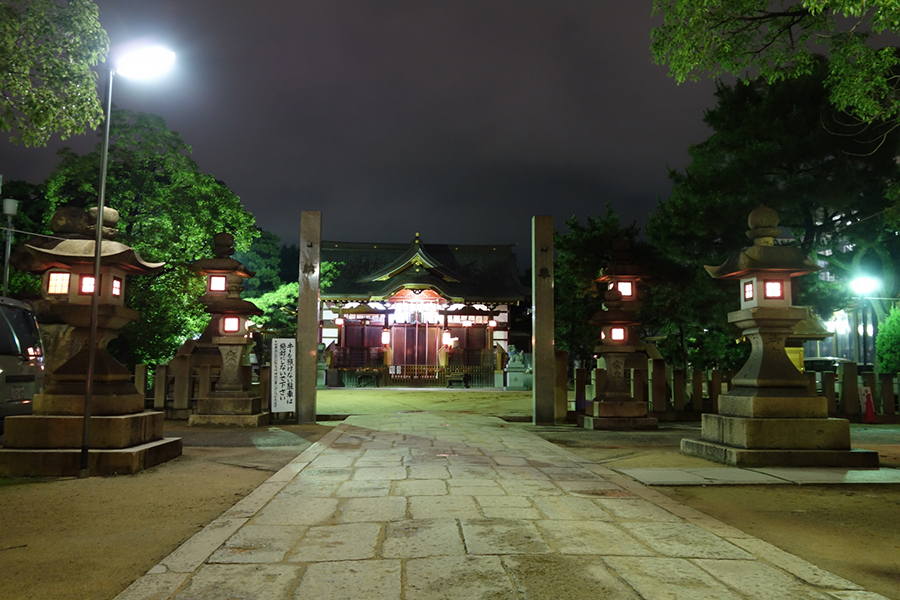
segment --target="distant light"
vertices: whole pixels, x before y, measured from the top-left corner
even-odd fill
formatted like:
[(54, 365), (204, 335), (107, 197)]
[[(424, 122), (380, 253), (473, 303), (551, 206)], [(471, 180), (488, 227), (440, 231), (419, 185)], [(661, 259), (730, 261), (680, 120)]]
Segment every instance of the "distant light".
[(490, 319), (488, 323), (488, 327), (493, 328), (497, 327), (497, 321), (493, 319)]
[(850, 287), (854, 293), (860, 296), (867, 296), (878, 290), (881, 286), (881, 282), (873, 277), (865, 276), (854, 278), (850, 283)]
[(343, 317), (338, 317), (334, 319), (334, 324), (337, 326), (341, 326), (344, 324), (344, 320)]
[(154, 46), (136, 50), (125, 55), (117, 63), (116, 74), (135, 79), (151, 79), (159, 76), (166, 72), (173, 65), (175, 58), (175, 53), (161, 46)]
[(391, 337), (390, 332), (388, 328), (384, 328), (382, 331), (381, 336), (381, 341), (382, 345), (389, 345), (391, 341)]

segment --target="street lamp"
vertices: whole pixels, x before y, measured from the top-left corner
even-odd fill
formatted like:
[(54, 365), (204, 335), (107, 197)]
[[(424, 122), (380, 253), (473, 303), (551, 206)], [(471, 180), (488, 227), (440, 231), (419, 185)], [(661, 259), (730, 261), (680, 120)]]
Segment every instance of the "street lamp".
[(3, 286), (2, 295), (7, 297), (8, 289), (9, 261), (10, 261), (11, 245), (13, 234), (13, 218), (17, 213), (18, 200), (8, 198), (3, 200), (3, 213), (7, 218), (6, 243), (3, 276)]
[(850, 288), (855, 294), (861, 298), (862, 331), (861, 330), (862, 341), (863, 367), (868, 363), (868, 338), (867, 307), (865, 303), (866, 299), (871, 297), (871, 295), (881, 288), (881, 283), (878, 279), (868, 276), (860, 276), (850, 281)]
[(138, 49), (122, 56), (114, 69), (109, 69), (106, 85), (104, 134), (101, 155), (100, 180), (96, 222), (93, 277), (94, 284), (91, 302), (90, 327), (83, 425), (80, 472), (80, 477), (89, 477), (89, 456), (88, 447), (90, 431), (91, 404), (96, 357), (96, 345), (99, 316), (99, 301), (102, 282), (100, 276), (105, 200), (105, 193), (110, 131), (113, 79), (117, 73), (128, 78), (149, 79), (160, 75), (170, 68), (174, 61), (174, 53), (158, 46)]

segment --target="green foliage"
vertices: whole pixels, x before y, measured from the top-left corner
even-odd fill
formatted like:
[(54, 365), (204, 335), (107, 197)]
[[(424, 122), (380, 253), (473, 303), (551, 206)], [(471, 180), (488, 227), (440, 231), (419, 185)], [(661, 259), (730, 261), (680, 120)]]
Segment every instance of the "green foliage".
[(727, 73), (746, 80), (758, 79), (771, 83), (812, 73), (816, 67), (815, 51), (823, 49), (829, 54), (827, 81), (831, 103), (861, 122), (887, 121), (900, 117), (900, 99), (894, 89), (895, 72), (900, 65), (900, 55), (896, 48), (876, 48), (872, 34), (900, 31), (900, 5), (894, 0), (785, 0), (774, 3), (767, 0), (654, 0), (654, 13), (663, 13), (664, 22), (651, 35), (651, 49), (657, 62), (667, 64), (671, 75), (679, 82), (698, 79), (701, 73), (717, 76)]
[[(275, 290), (264, 293), (259, 296), (252, 298), (252, 302), (263, 311), (262, 315), (255, 316), (253, 320), (261, 329), (275, 331), (287, 337), (296, 337), (297, 319), (297, 309), (299, 293), (299, 283), (295, 281), (290, 283), (283, 284)], [(327, 289), (337, 277), (343, 263), (335, 263), (324, 261), (321, 263), (320, 278), (320, 289)], [(293, 271), (299, 274), (299, 267)]]
[[(748, 213), (762, 202), (778, 210), (781, 226), (793, 232), (805, 253), (826, 263), (838, 282), (819, 281), (814, 274), (798, 279), (794, 304), (813, 305), (826, 320), (832, 311), (847, 304), (846, 284), (865, 265), (877, 271), (891, 295), (896, 293), (896, 266), (900, 257), (900, 244), (895, 230), (884, 218), (892, 204), (888, 191), (900, 181), (900, 170), (893, 159), (898, 149), (897, 131), (883, 130), (870, 145), (862, 130), (842, 124), (824, 92), (825, 63), (819, 60), (813, 74), (769, 85), (761, 81), (717, 88), (717, 105), (704, 118), (715, 132), (705, 141), (690, 148), (691, 161), (684, 173), (672, 172), (673, 192), (649, 220), (647, 231), (651, 241), (672, 258), (694, 264), (720, 264), (729, 254), (749, 244), (742, 234)], [(878, 128), (875, 123), (865, 131)]]
[[(122, 352), (120, 358), (130, 364), (145, 362), (151, 364), (169, 359), (184, 340), (201, 333), (206, 319), (196, 299), (203, 293), (201, 279), (187, 270), (187, 265), (198, 259), (212, 257), (212, 239), (217, 232), (226, 231), (234, 235), (236, 250), (247, 250), (259, 233), (254, 224), (253, 216), (244, 210), (237, 196), (212, 176), (201, 172), (189, 155), (190, 149), (176, 132), (170, 131), (159, 116), (115, 110), (112, 115), (107, 182), (107, 204), (120, 212), (119, 240), (135, 248), (146, 261), (168, 263), (163, 273), (157, 276), (131, 277), (126, 288), (126, 304), (142, 312), (141, 322), (124, 328), (118, 344), (110, 346)], [(96, 204), (99, 167), (99, 148), (81, 157), (67, 148), (60, 151), (61, 162), (46, 183), (46, 195), (49, 205), (44, 218), (49, 219), (56, 208), (64, 204), (89, 207)]]
[(0, 130), (11, 131), (12, 142), (22, 141), (27, 146), (45, 145), (52, 135), (59, 133), (63, 139), (71, 135), (83, 133), (87, 127), (96, 128), (104, 116), (96, 92), (96, 77), (91, 68), (106, 57), (109, 41), (99, 22), (97, 6), (91, 0), (5, 0), (0, 7), (0, 119)]
[(259, 237), (255, 238), (247, 251), (238, 251), (232, 256), (256, 274), (253, 279), (245, 280), (242, 297), (246, 299), (256, 298), (267, 292), (272, 292), (280, 288), (284, 280), (280, 277), (281, 269), (281, 257), (284, 249), (280, 246), (280, 238), (274, 234), (258, 228)]
[(877, 358), (879, 362), (879, 371), (887, 373), (896, 373), (900, 372), (900, 309), (892, 305), (886, 318), (879, 328), (878, 335), (876, 339), (876, 348)]
[(564, 235), (554, 231), (554, 246), (556, 253), (554, 268), (554, 302), (555, 343), (557, 348), (568, 351), (570, 359), (587, 359), (593, 356), (595, 346), (599, 344), (599, 328), (588, 323), (594, 314), (603, 309), (603, 299), (596, 294), (594, 281), (599, 275), (599, 270), (610, 264), (613, 241), (624, 237), (633, 242), (636, 238), (638, 231), (634, 224), (622, 229), (618, 217), (608, 203), (604, 216), (588, 217), (583, 225), (575, 215), (565, 222), (569, 232)]

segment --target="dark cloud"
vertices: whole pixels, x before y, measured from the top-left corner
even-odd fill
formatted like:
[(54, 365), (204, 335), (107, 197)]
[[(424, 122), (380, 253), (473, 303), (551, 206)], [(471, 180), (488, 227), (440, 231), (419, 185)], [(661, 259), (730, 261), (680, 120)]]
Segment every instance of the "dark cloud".
[[(660, 196), (668, 195), (667, 167), (683, 167), (688, 145), (706, 138), (701, 111), (712, 103), (712, 83), (677, 86), (650, 57), (651, 0), (612, 3), (600, 0), (289, 1), (191, 0), (102, 0), (101, 17), (116, 50), (129, 39), (156, 39), (178, 52), (178, 68), (163, 80), (141, 84), (117, 78), (114, 100), (119, 107), (159, 114), (192, 145), (198, 164), (234, 189), (261, 225), (291, 243), (297, 236), (299, 210), (322, 210), (324, 234), (328, 239), (406, 241), (418, 230), (428, 242), (519, 243), (526, 254), (533, 214), (553, 214), (558, 228), (566, 217), (599, 214), (609, 201), (626, 221), (643, 221)], [(53, 166), (52, 149), (31, 150), (0, 144), (1, 168), (6, 179), (42, 180)], [(94, 134), (72, 142), (81, 150), (97, 142)]]

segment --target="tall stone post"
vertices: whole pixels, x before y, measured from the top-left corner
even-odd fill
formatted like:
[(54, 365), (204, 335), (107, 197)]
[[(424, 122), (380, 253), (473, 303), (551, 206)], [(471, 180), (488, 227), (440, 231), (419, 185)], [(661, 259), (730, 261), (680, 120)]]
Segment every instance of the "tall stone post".
[(321, 243), (321, 211), (301, 211), (299, 285), (297, 323), (297, 363), (296, 368), (297, 412), (296, 417), (298, 423), (316, 423), (316, 394), (318, 369), (320, 269)]
[(533, 337), (532, 341), (534, 374), (533, 397), (533, 424), (538, 425), (552, 425), (555, 421), (555, 364), (554, 341), (553, 260), (553, 216), (533, 216), (532, 227), (532, 324)]

